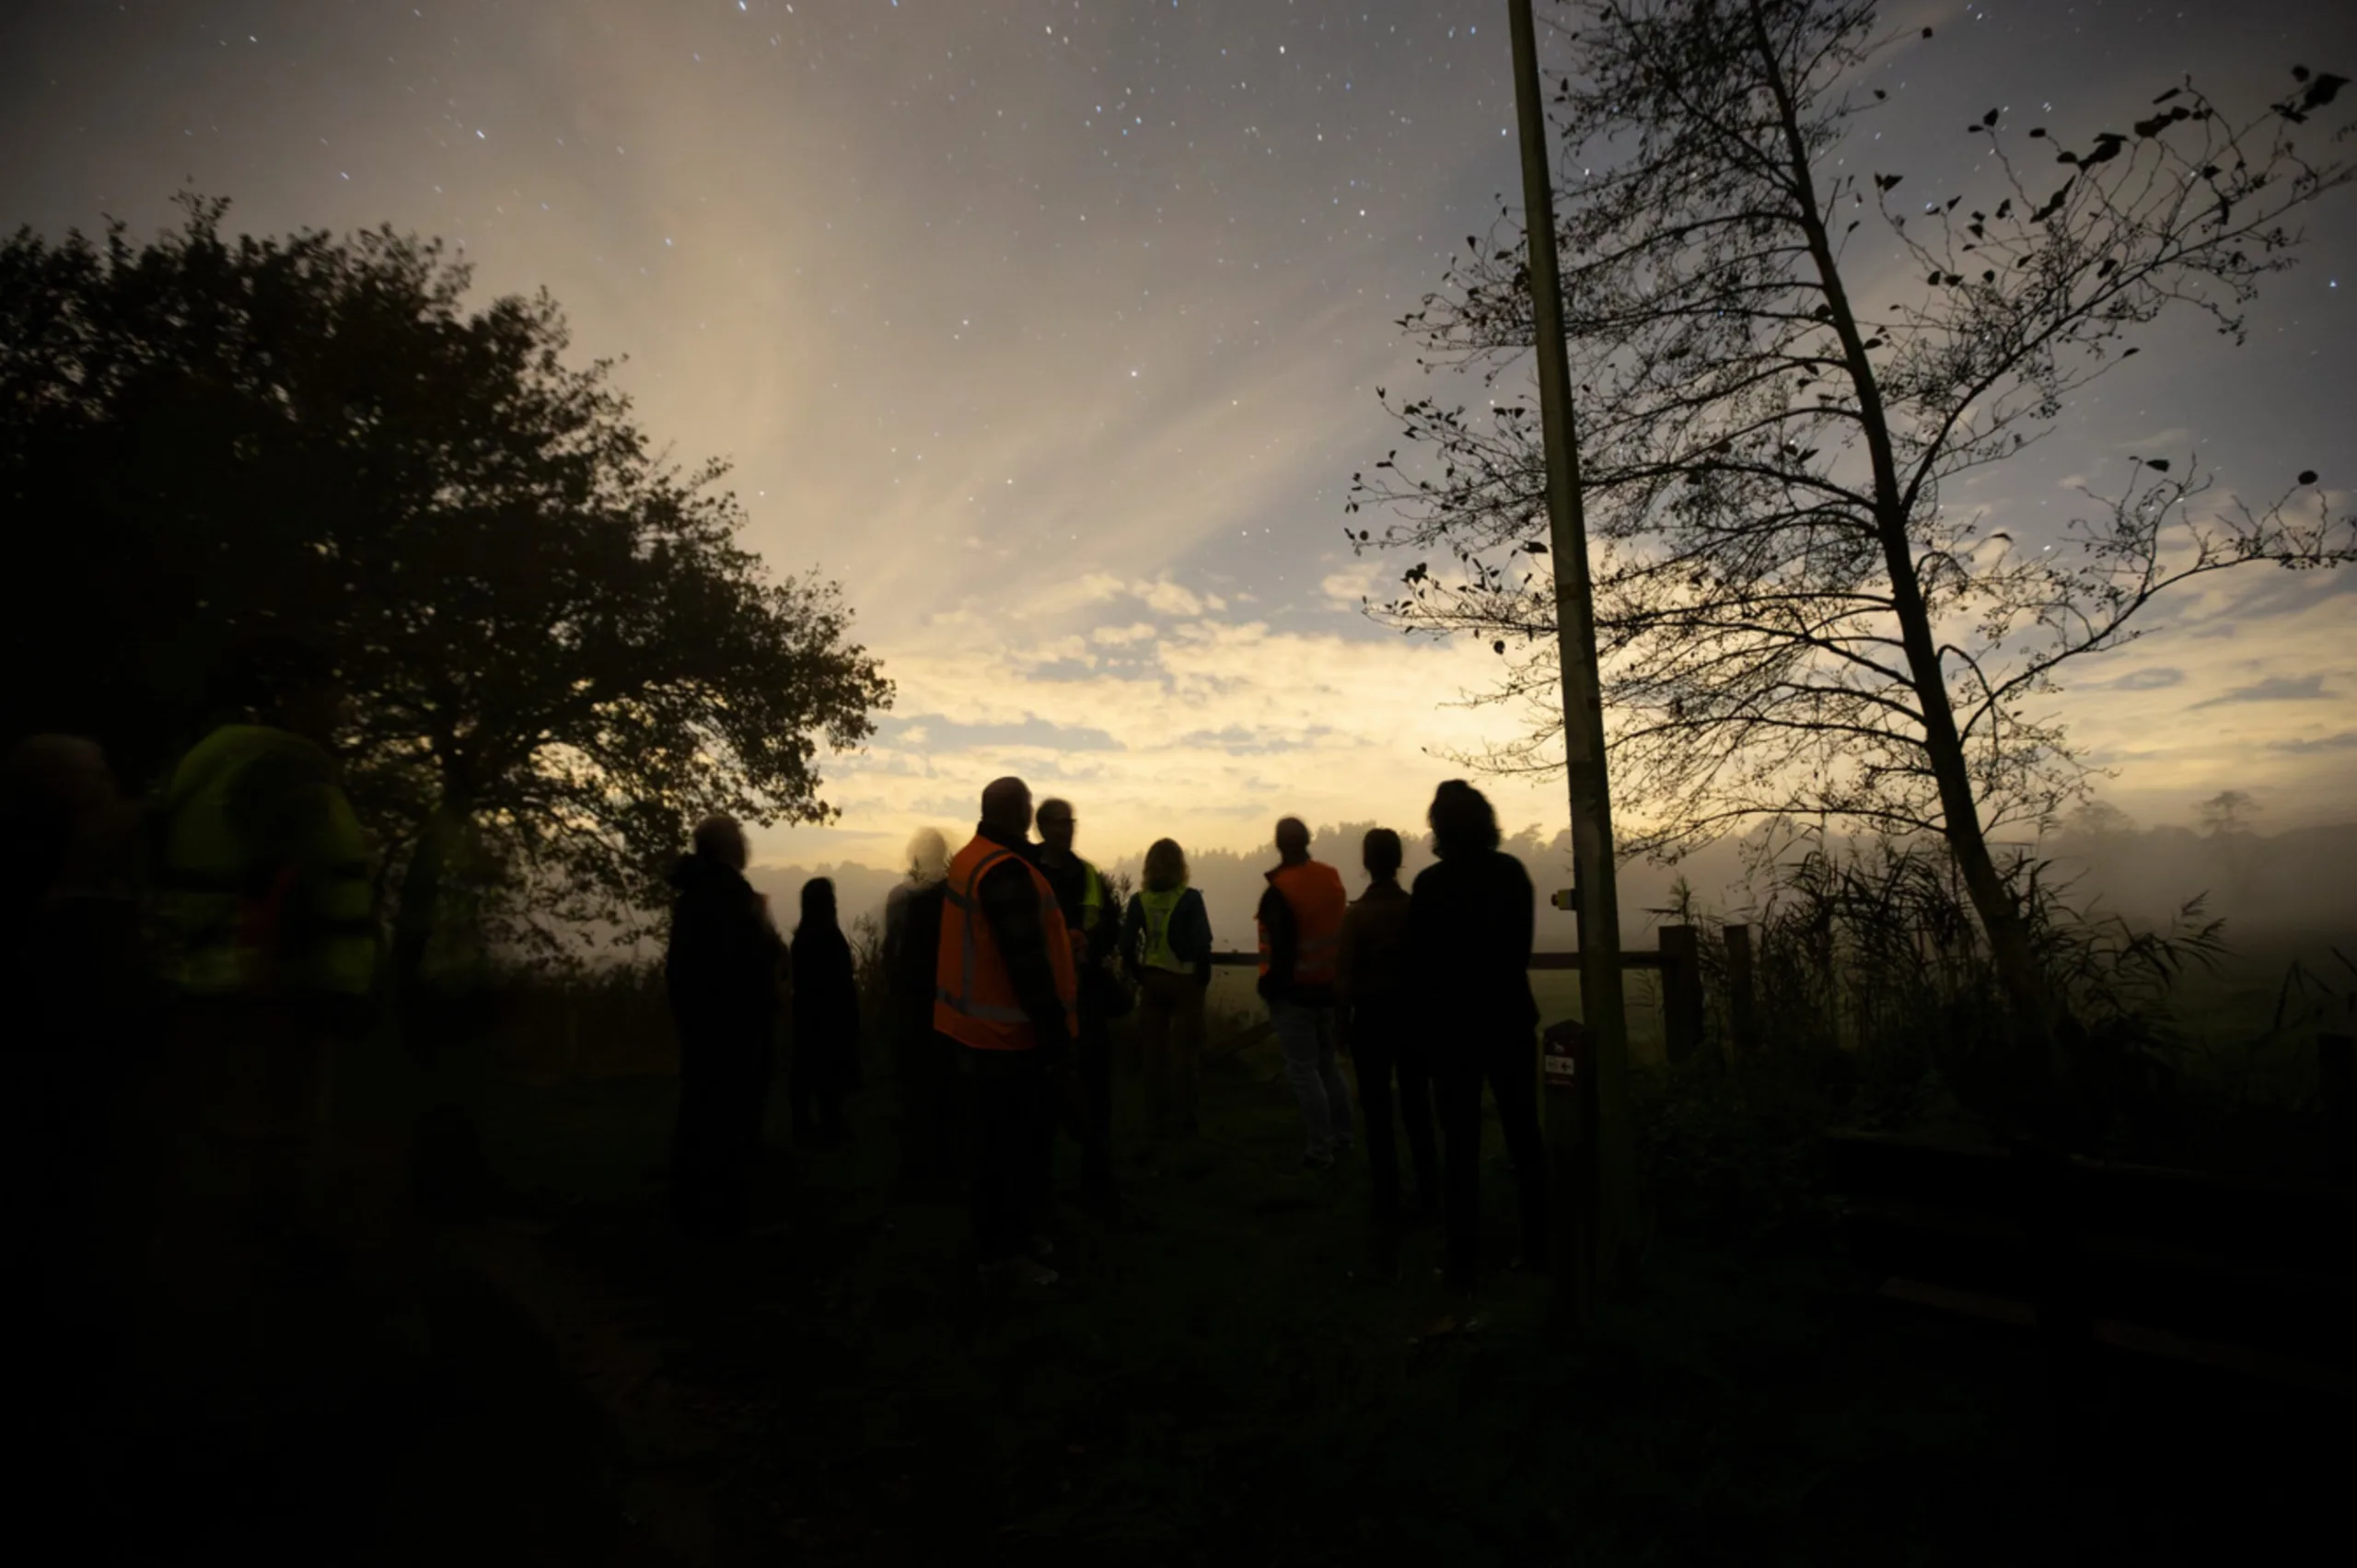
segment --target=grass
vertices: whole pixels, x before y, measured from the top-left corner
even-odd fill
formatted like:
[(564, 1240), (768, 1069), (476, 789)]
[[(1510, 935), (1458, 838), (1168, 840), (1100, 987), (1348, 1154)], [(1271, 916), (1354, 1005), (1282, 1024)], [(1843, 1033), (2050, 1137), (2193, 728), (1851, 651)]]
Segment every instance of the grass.
[[(2058, 1448), (2031, 1347), (2006, 1335), (1874, 1310), (1838, 1258), (1661, 1243), (1638, 1290), (1586, 1334), (1557, 1322), (1537, 1281), (1494, 1276), (1472, 1329), (1432, 1336), (1438, 1235), (1411, 1231), (1398, 1277), (1374, 1267), (1363, 1164), (1323, 1174), (1299, 1168), (1297, 1120), (1269, 1053), (1255, 1049), (1219, 1065), (1205, 1084), (1206, 1135), (1150, 1160), (1139, 1142), (1135, 1081), (1120, 1082), (1121, 1215), (1108, 1221), (1065, 1207), (1053, 1223), (1064, 1282), (1030, 1301), (993, 1300), (973, 1289), (963, 1194), (896, 1192), (887, 1093), (871, 1088), (842, 1150), (778, 1152), (767, 1165), (753, 1238), (729, 1249), (684, 1246), (665, 1224), (660, 1177), (674, 1088), (661, 1077), (496, 1090), (488, 1126), (507, 1186), (506, 1245), (538, 1260), (509, 1281), (538, 1310), (603, 1409), (629, 1478), (607, 1497), (644, 1560), (921, 1562), (949, 1561), (1627, 1562), (2170, 1561), (2201, 1537), (2189, 1502), (2297, 1487), (2298, 1463), (2263, 1466), (2245, 1393), (2184, 1394), (2080, 1428)], [(1504, 1258), (1514, 1224), (1504, 1171), (1492, 1166), (1485, 1258)], [(2238, 1434), (2231, 1453), (2208, 1441), (2212, 1419)], [(2246, 1547), (2258, 1516), (2232, 1527)]]

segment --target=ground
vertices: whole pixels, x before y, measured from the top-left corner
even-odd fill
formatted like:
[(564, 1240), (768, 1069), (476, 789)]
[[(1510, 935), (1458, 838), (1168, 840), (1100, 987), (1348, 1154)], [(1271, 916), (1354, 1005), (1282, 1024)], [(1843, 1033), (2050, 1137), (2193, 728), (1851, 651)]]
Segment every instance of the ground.
[(1123, 1082), (1123, 1209), (1109, 1220), (1063, 1204), (1053, 1225), (1063, 1282), (1032, 1300), (999, 1301), (975, 1289), (960, 1195), (898, 1190), (887, 1093), (868, 1091), (844, 1148), (780, 1151), (770, 1165), (754, 1237), (720, 1249), (675, 1241), (664, 1221), (660, 1176), (673, 1090), (662, 1077), (495, 1089), (485, 1121), (505, 1183), (498, 1214), (450, 1233), (443, 1344), (461, 1372), (397, 1464), (396, 1562), (499, 1542), (502, 1561), (927, 1562), (946, 1561), (1643, 1562), (2186, 1562), (2284, 1551), (2337, 1479), (2330, 1449), (2305, 1440), (2311, 1412), (2269, 1390), (2142, 1371), (2067, 1414), (2049, 1400), (2033, 1346), (2004, 1332), (1885, 1307), (1837, 1256), (1717, 1249), (1660, 1238), (1638, 1286), (1591, 1330), (1565, 1326), (1538, 1281), (1498, 1272), (1514, 1224), (1504, 1168), (1488, 1171), (1492, 1274), (1471, 1327), (1434, 1335), (1436, 1234), (1412, 1232), (1396, 1278), (1374, 1267), (1363, 1165), (1304, 1171), (1289, 1098), (1269, 1059), (1249, 1052), (1211, 1076), (1204, 1137), (1152, 1157), (1135, 1139), (1134, 1080)]

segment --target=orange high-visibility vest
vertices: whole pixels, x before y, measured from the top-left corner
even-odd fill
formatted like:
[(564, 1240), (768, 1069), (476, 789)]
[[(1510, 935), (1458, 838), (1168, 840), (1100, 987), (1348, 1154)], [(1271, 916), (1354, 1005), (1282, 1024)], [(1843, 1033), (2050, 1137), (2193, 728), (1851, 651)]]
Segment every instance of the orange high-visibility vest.
[(1010, 860), (1024, 867), (1039, 900), (1044, 944), (1069, 1032), (1078, 1036), (1077, 977), (1068, 929), (1051, 885), (1038, 868), (1006, 847), (977, 834), (952, 861), (947, 879), (937, 964), (934, 1025), (937, 1031), (976, 1050), (1025, 1051), (1038, 1046), (1037, 1029), (1021, 1005), (1004, 956), (978, 899), (982, 877)]
[[(1329, 865), (1312, 860), (1269, 873), (1269, 881), (1287, 901), (1294, 917), (1296, 937), (1295, 984), (1305, 986), (1331, 985), (1336, 977), (1341, 931), (1348, 899), (1339, 873)], [(1259, 924), (1260, 974), (1270, 973), (1271, 951), (1266, 923)]]

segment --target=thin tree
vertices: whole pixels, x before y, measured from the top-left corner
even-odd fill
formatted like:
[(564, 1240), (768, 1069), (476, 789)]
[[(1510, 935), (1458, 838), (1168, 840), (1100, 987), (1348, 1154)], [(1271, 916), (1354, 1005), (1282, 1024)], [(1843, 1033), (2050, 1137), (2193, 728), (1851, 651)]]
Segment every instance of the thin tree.
[[(1899, 198), (1903, 174), (1863, 169), (1852, 129), (1886, 107), (1864, 68), (1903, 40), (1878, 28), (1872, 0), (1583, 0), (1568, 6), (1573, 65), (1553, 100), (1567, 162), (1558, 237), (1583, 451), (1616, 791), (1631, 803), (1621, 850), (1672, 855), (1751, 821), (1800, 818), (1945, 839), (2029, 1044), (2041, 1050), (2058, 1021), (2017, 901), (1989, 842), (1999, 824), (2045, 822), (2084, 789), (2084, 767), (2041, 702), (2065, 663), (2133, 639), (2137, 614), (2175, 584), (2248, 562), (2325, 567), (2357, 558), (2347, 519), (2333, 517), (2312, 472), (2269, 502), (2212, 498), (2209, 476), (2155, 456), (2048, 549), (2016, 541), (1944, 495), (1958, 477), (2011, 457), (2051, 427), (2073, 393), (2138, 351), (2126, 338), (2171, 309), (2205, 313), (2232, 338), (2262, 277), (2289, 264), (2299, 210), (2351, 180), (2348, 162), (2303, 151), (2295, 139), (2347, 83), (2301, 70), (2284, 100), (2235, 120), (2188, 81), (2159, 92), (2125, 128), (2064, 151), (2038, 125), (2018, 137), (1995, 109), (1968, 127), (1993, 173), (1988, 192)], [(1382, 504), (1402, 514), (1379, 542), (1422, 552), (1398, 598), (1369, 609), (1412, 630), (1473, 633), (1512, 657), (1494, 699), (1531, 701), (1530, 728), (1481, 760), (1503, 770), (1559, 767), (1551, 588), (1543, 571), (1544, 474), (1535, 407), (1508, 398), (1480, 411), (1381, 394), (1431, 468), (1412, 474), (1395, 452), (1355, 479), (1351, 508)], [(1532, 343), (1530, 287), (1517, 240), (1495, 236), (1469, 250), (1403, 323), (1434, 364), (1502, 375)], [(1865, 290), (1848, 247), (1871, 220), (1910, 264), (1898, 298)], [(1459, 575), (1436, 575), (1434, 556), (1454, 556)]]

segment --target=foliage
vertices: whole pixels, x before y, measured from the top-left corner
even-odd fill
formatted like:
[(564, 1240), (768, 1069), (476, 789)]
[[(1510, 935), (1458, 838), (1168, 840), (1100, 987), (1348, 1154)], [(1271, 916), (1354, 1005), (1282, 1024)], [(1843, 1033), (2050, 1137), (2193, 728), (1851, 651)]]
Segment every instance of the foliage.
[(228, 636), (273, 624), (310, 637), (337, 663), (356, 699), (345, 749), (356, 796), (395, 863), (437, 804), (476, 816), (508, 893), (506, 935), (529, 911), (621, 923), (659, 902), (661, 862), (698, 816), (722, 810), (756, 822), (824, 819), (816, 752), (857, 745), (891, 693), (831, 584), (770, 577), (737, 538), (745, 517), (716, 461), (683, 470), (649, 444), (604, 363), (569, 367), (564, 319), (546, 294), (464, 308), (469, 273), (434, 243), (383, 231), (226, 238), (226, 202), (184, 198), (184, 226), (137, 248), (116, 223), (99, 242), (17, 233), (0, 250), (0, 469), (18, 527), (5, 618), (15, 664), (54, 675), (10, 691), (8, 729), (64, 728), (96, 735), (131, 777), (153, 779), (205, 721), (188, 679)]
[[(2137, 351), (2126, 338), (2171, 309), (2204, 313), (2231, 337), (2262, 278), (2290, 263), (2299, 210), (2351, 180), (2347, 161), (2305, 152), (2293, 133), (2336, 99), (2342, 78), (2303, 73), (2285, 100), (2234, 119), (2188, 82), (2161, 93), (2131, 128), (2060, 153), (2059, 181), (2032, 167), (2054, 141), (2040, 125), (2018, 141), (1999, 110), (1967, 127), (1996, 174), (1987, 194), (1896, 198), (1902, 172), (1873, 172), (1863, 130), (1887, 95), (1862, 85), (1864, 67), (1904, 44), (1878, 29), (1873, 0), (1581, 0), (1571, 7), (1573, 64), (1552, 103), (1563, 149), (1562, 280), (1616, 796), (1629, 804), (1623, 848), (1673, 854), (1746, 822), (1799, 814), (1875, 830), (1945, 834), (2006, 976), (2010, 1004), (2035, 1035), (2052, 1027), (2017, 909), (2006, 904), (1986, 833), (2000, 823), (2045, 823), (2084, 786), (2080, 760), (2041, 702), (2068, 661), (2122, 645), (2153, 598), (2189, 578), (2258, 561), (2307, 568), (2357, 560), (2357, 539), (2307, 472), (2272, 503), (2215, 502), (2204, 473), (2154, 456), (2047, 549), (1995, 529), (1953, 503), (1954, 482), (2017, 452), (2053, 426), (2072, 396)], [(1544, 458), (1536, 407), (1511, 398), (1473, 412), (1428, 397), (1386, 402), (1437, 471), (1412, 478), (1395, 452), (1354, 480), (1353, 502), (1399, 510), (1381, 544), (1422, 554), (1376, 614), (1413, 630), (1476, 634), (1513, 656), (1493, 699), (1530, 703), (1527, 734), (1480, 761), (1504, 771), (1559, 767), (1554, 586), (1529, 558), (1545, 555)], [(1401, 321), (1435, 362), (1500, 377), (1532, 343), (1531, 292), (1520, 239), (1472, 237), (1444, 285)], [(1925, 281), (1871, 320), (1846, 247), (1872, 218)], [(1431, 569), (1441, 552), (1462, 568), (1454, 581)]]

